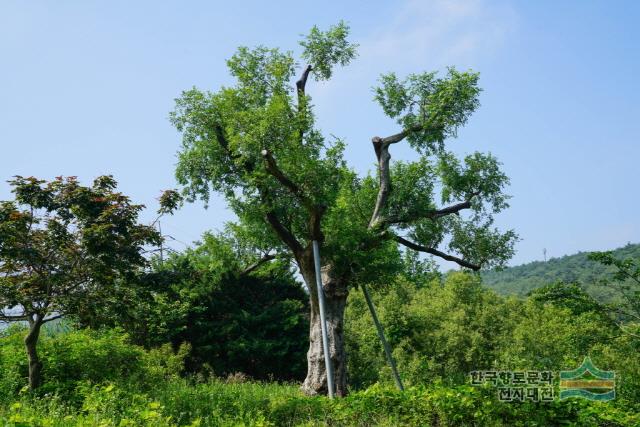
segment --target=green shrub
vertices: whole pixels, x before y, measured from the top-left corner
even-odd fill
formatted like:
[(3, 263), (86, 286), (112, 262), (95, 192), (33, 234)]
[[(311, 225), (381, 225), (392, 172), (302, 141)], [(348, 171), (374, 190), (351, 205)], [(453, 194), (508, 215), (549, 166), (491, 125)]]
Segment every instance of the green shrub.
[[(424, 385), (438, 380), (453, 384), (461, 384), (465, 382), (470, 371), (491, 368), (501, 349), (502, 337), (508, 335), (508, 308), (500, 297), (482, 287), (478, 276), (464, 273), (454, 273), (448, 275), (444, 281), (434, 280), (428, 283), (415, 283), (400, 277), (388, 287), (374, 292), (373, 299), (389, 342), (393, 349), (403, 381), (410, 385)], [(350, 384), (357, 389), (366, 387), (376, 382), (393, 383), (383, 352), (369, 313), (360, 292), (352, 292), (349, 297), (345, 325)]]
[(10, 401), (17, 392), (27, 384), (28, 366), (26, 353), (24, 347), (23, 336), (26, 332), (23, 327), (16, 325), (12, 325), (0, 333), (0, 401)]
[(287, 264), (275, 261), (249, 274), (240, 274), (246, 260), (239, 259), (229, 236), (205, 233), (201, 243), (181, 254), (173, 254), (163, 264), (154, 264), (154, 270), (118, 288), (119, 295), (108, 304), (88, 307), (76, 316), (79, 324), (96, 329), (119, 326), (128, 332), (135, 343), (150, 349), (170, 342), (175, 348), (182, 343), (189, 343), (191, 350), (186, 360), (187, 372), (225, 376), (240, 372), (259, 380), (302, 380), (306, 373), (306, 353), (309, 345), (308, 296), (293, 275)]
[[(129, 343), (127, 335), (119, 330), (92, 331), (88, 330), (74, 330), (63, 334), (44, 335), (38, 345), (38, 349), (43, 365), (43, 373), (44, 383), (37, 391), (39, 395), (56, 394), (72, 399), (77, 388), (86, 384), (98, 384), (107, 382), (124, 383), (135, 383), (137, 388), (144, 389), (153, 386), (169, 377), (178, 375), (182, 370), (184, 358), (189, 349), (183, 346), (176, 355), (168, 345), (149, 351)], [(28, 370), (23, 341), (25, 330), (19, 327), (13, 327), (0, 337), (0, 399), (10, 400), (27, 385)]]
[(156, 388), (143, 393), (130, 386), (115, 384), (79, 387), (78, 396), (82, 398), (80, 407), (72, 407), (56, 396), (46, 397), (23, 396), (18, 402), (0, 406), (0, 423), (5, 425), (80, 426), (92, 425), (119, 426), (365, 426), (554, 426), (637, 426), (640, 421), (639, 409), (614, 402), (603, 403), (572, 399), (547, 403), (506, 403), (498, 401), (494, 390), (484, 387), (434, 385), (427, 387), (411, 387), (404, 392), (378, 385), (353, 393), (346, 398), (331, 400), (325, 397), (304, 397), (296, 386), (258, 383), (227, 384), (217, 379), (207, 383), (191, 384), (183, 379), (172, 378), (158, 383)]

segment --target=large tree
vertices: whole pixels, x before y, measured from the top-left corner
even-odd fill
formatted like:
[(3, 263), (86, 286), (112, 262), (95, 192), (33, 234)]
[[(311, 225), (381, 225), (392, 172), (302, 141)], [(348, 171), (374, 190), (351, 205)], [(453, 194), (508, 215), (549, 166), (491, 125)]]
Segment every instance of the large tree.
[[(238, 218), (235, 233), (262, 253), (289, 254), (310, 290), (310, 345), (307, 356), (309, 369), (302, 389), (309, 394), (327, 393), (312, 246), (313, 239), (320, 243), (322, 258), (322, 281), (327, 302), (327, 318), (331, 360), (335, 368), (337, 395), (347, 394), (343, 325), (344, 309), (350, 286), (375, 280), (398, 263), (400, 247), (427, 253), (473, 270), (505, 262), (513, 253), (514, 232), (501, 233), (492, 227), (493, 214), (508, 206), (503, 190), (508, 181), (493, 156), (476, 152), (460, 160), (445, 148), (445, 140), (452, 138), (479, 104), (478, 74), (450, 69), (443, 78), (429, 71), (400, 79), (394, 74), (382, 75), (374, 97), (388, 116), (398, 121), (399, 133), (371, 138), (377, 164), (376, 176), (359, 177), (343, 160), (344, 143), (338, 139), (327, 140), (315, 126), (307, 84), (311, 79), (328, 80), (337, 65), (347, 65), (356, 55), (356, 46), (347, 41), (348, 27), (343, 21), (324, 32), (315, 27), (300, 43), (306, 64), (294, 84), (297, 66), (292, 53), (265, 47), (241, 48), (226, 62), (236, 84), (213, 93), (192, 89), (182, 93), (171, 119), (183, 137), (176, 174), (188, 198), (208, 200), (212, 191), (222, 194)], [(390, 163), (390, 146), (407, 142), (417, 153), (416, 161)]]
[(19, 176), (10, 182), (15, 197), (14, 201), (0, 201), (0, 321), (26, 321), (30, 327), (24, 341), (29, 363), (29, 387), (34, 390), (40, 384), (42, 365), (38, 356), (37, 343), (42, 325), (66, 314), (75, 314), (82, 306), (98, 304), (110, 294), (111, 288), (116, 281), (129, 279), (146, 261), (142, 254), (144, 244), (159, 244), (160, 237), (153, 227), (137, 224), (137, 217), (143, 206), (131, 203), (128, 197), (115, 191), (116, 183), (111, 176), (102, 176), (96, 179), (90, 187), (81, 186), (75, 177), (61, 178), (48, 182), (31, 177), (25, 178)]

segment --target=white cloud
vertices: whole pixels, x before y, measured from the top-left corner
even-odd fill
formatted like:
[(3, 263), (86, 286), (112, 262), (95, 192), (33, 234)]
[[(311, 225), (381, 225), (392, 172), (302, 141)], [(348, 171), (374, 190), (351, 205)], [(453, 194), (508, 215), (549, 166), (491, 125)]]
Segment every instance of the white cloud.
[(399, 75), (414, 72), (441, 70), (450, 65), (454, 65), (461, 69), (474, 68), (479, 61), (489, 57), (500, 48), (516, 24), (517, 16), (510, 4), (502, 1), (476, 0), (407, 0), (396, 9), (396, 13), (387, 20), (372, 28), (371, 32), (363, 39), (357, 40), (360, 45), (358, 50), (359, 56), (346, 70), (337, 72), (332, 81), (319, 85), (316, 95), (321, 102), (324, 97), (333, 98), (335, 94), (366, 83), (367, 89), (374, 85), (379, 74), (395, 70)]
[(382, 26), (361, 44), (361, 62), (387, 64), (402, 68), (409, 67), (413, 69), (416, 65), (426, 65), (438, 68), (454, 63), (463, 64), (472, 62), (495, 51), (503, 42), (515, 25), (516, 17), (512, 8), (506, 3), (483, 0), (408, 0), (390, 20), (389, 24)]

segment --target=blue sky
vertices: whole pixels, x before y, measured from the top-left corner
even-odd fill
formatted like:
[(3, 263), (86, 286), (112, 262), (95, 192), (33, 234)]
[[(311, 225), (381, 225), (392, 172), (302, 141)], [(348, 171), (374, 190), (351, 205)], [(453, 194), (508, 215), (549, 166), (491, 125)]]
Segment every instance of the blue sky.
[[(609, 249), (640, 240), (640, 166), (640, 107), (639, 2), (437, 0), (385, 2), (368, 1), (282, 2), (142, 1), (40, 1), (2, 0), (0, 6), (0, 200), (11, 198), (6, 180), (16, 174), (49, 178), (59, 175), (77, 175), (85, 183), (101, 174), (114, 174), (124, 192), (148, 207), (143, 220), (152, 220), (160, 190), (177, 186), (172, 174), (181, 138), (166, 119), (176, 97), (191, 86), (213, 90), (230, 82), (224, 62), (238, 46), (262, 44), (297, 51), (298, 37), (315, 24), (325, 27), (344, 18), (352, 27), (352, 39), (360, 45), (360, 57), (350, 67), (338, 70), (333, 82), (309, 84), (322, 131), (344, 138), (348, 144), (347, 157), (352, 166), (364, 174), (375, 160), (370, 137), (398, 131), (373, 102), (371, 89), (380, 73), (396, 70), (399, 74), (442, 69), (449, 65), (481, 72), (482, 106), (451, 145), (459, 154), (488, 150), (499, 158), (511, 180), (511, 208), (497, 217), (500, 227), (516, 229), (521, 237), (512, 265), (541, 259), (544, 247), (552, 257), (584, 250)], [(179, 241), (172, 244), (178, 249), (234, 217), (217, 198), (206, 212), (201, 204), (187, 206), (175, 216), (163, 220), (163, 230)], [(412, 158), (410, 150), (394, 150), (393, 158)]]

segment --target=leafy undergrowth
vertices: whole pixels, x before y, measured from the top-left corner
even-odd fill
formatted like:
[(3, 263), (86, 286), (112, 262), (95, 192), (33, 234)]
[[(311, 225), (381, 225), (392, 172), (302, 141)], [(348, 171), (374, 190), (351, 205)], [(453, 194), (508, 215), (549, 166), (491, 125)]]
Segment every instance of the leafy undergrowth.
[(325, 426), (640, 426), (640, 405), (627, 403), (621, 397), (609, 403), (569, 400), (546, 403), (505, 403), (497, 400), (495, 389), (465, 385), (449, 386), (438, 384), (410, 388), (403, 392), (379, 385), (351, 393), (348, 397), (332, 400), (325, 397), (310, 397), (302, 395), (298, 385), (248, 381), (241, 375), (230, 376), (225, 380), (200, 377), (184, 377), (183, 362), (189, 348), (173, 349), (167, 346), (151, 350), (146, 350), (128, 343), (126, 334), (116, 330), (95, 331), (81, 330), (45, 335), (40, 345), (41, 357), (44, 363), (44, 384), (34, 393), (27, 391), (27, 370), (22, 341), (24, 331), (18, 328), (0, 333), (0, 425), (7, 426)]
[(621, 403), (600, 403), (577, 400), (556, 401), (549, 403), (502, 403), (494, 398), (494, 391), (470, 386), (414, 388), (402, 392), (377, 386), (332, 401), (324, 397), (307, 397), (302, 395), (296, 386), (271, 383), (248, 383), (230, 384), (218, 380), (194, 384), (182, 379), (171, 379), (159, 384), (154, 390), (143, 392), (112, 384), (94, 386), (87, 384), (78, 386), (75, 392), (79, 404), (71, 405), (56, 395), (33, 397), (23, 393), (19, 400), (0, 406), (0, 420), (3, 425), (16, 426), (293, 426), (543, 426), (565, 425), (570, 426), (640, 426), (639, 408), (626, 407)]

